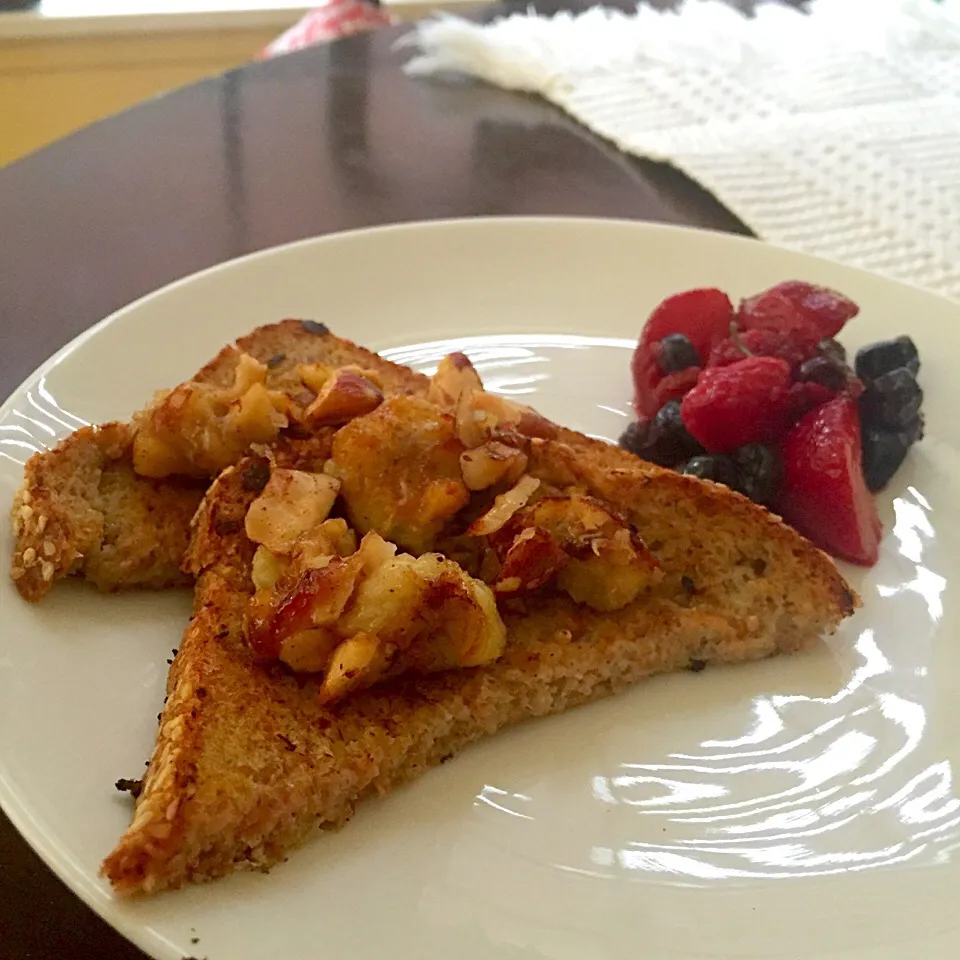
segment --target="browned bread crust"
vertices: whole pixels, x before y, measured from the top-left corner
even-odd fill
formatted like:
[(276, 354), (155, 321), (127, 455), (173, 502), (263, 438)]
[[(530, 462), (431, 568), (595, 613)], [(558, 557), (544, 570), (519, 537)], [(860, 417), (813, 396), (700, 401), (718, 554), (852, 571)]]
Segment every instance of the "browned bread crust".
[[(188, 524), (206, 485), (173, 479), (151, 480), (135, 474), (132, 465), (133, 429), (127, 424), (113, 423), (76, 431), (50, 451), (34, 455), (25, 466), (23, 484), (15, 499), (12, 514), (14, 541), (11, 572), (20, 594), (29, 601), (40, 600), (59, 578), (81, 575), (105, 592), (128, 587), (164, 588), (190, 582), (180, 569), (189, 536)], [(355, 365), (376, 373), (386, 394), (425, 392), (428, 378), (384, 360), (370, 351), (331, 334), (324, 325), (314, 322), (289, 319), (260, 328), (225, 348), (193, 377), (197, 381), (224, 385), (231, 384), (240, 355), (248, 354), (269, 367), (267, 387), (296, 393), (304, 388), (295, 371), (300, 364), (323, 363), (336, 367)]]
[(322, 825), (343, 823), (358, 800), (411, 780), (479, 738), (519, 721), (559, 712), (619, 691), (649, 675), (696, 666), (753, 660), (806, 647), (850, 614), (857, 601), (830, 560), (767, 512), (729, 490), (645, 465), (630, 455), (566, 431), (561, 442), (534, 442), (530, 469), (543, 477), (566, 478), (588, 487), (629, 515), (668, 570), (660, 590), (614, 613), (597, 613), (562, 596), (544, 595), (503, 611), (509, 637), (505, 656), (488, 666), (399, 681), (352, 696), (336, 708), (320, 706), (313, 683), (253, 661), (242, 635), (243, 612), (249, 595), (252, 549), (241, 523), (255, 492), (248, 490), (251, 462), (226, 471), (211, 488), (197, 516), (186, 567), (198, 577), (194, 616), (171, 668), (157, 742), (130, 827), (101, 869), (119, 895), (139, 895), (275, 863)]
[(189, 522), (203, 496), (204, 485), (185, 481), (153, 481), (135, 476), (130, 463), (133, 431), (125, 424), (113, 423), (98, 427), (83, 427), (48, 452), (34, 455), (25, 466), (24, 483), (15, 498), (11, 514), (15, 538), (11, 574), (21, 595), (29, 601), (39, 600), (59, 578), (79, 574), (104, 591), (122, 586), (159, 588), (187, 584), (190, 579), (178, 568), (189, 541)]
[(292, 392), (303, 388), (296, 374), (297, 367), (304, 364), (323, 363), (333, 367), (356, 366), (377, 373), (385, 393), (392, 394), (422, 393), (426, 391), (429, 382), (428, 378), (384, 359), (375, 353), (348, 340), (335, 336), (324, 324), (309, 320), (285, 319), (280, 322), (260, 327), (225, 348), (196, 374), (193, 380), (224, 385), (231, 384), (240, 354), (247, 354), (268, 366), (267, 388)]

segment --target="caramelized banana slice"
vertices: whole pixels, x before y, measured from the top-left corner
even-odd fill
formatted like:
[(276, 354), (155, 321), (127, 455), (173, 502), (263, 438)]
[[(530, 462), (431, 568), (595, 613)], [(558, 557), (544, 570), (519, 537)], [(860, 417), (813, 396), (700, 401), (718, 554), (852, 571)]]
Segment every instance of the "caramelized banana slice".
[(374, 533), (366, 534), (357, 552), (347, 557), (331, 556), (323, 566), (309, 568), (297, 574), (296, 561), (271, 590), (258, 590), (247, 610), (246, 631), (251, 648), (263, 659), (279, 659), (296, 671), (322, 674), (319, 697), (328, 703), (387, 678), (408, 672), (424, 673), (480, 665), (501, 656), (507, 636), (491, 590), (452, 561), (436, 554), (395, 556), (396, 548)]
[(552, 580), (576, 601), (602, 611), (616, 610), (632, 602), (659, 574), (659, 564), (633, 529), (603, 504), (587, 496), (573, 495), (544, 498), (515, 512), (491, 537), (491, 543), (502, 563), (494, 590), (502, 594), (537, 588)]
[(287, 423), (288, 399), (284, 394), (266, 389), (267, 367), (245, 353), (239, 358), (233, 386), (227, 387), (190, 381), (156, 397), (153, 403), (133, 419), (136, 432), (133, 448), (134, 470), (142, 476), (160, 478), (174, 474), (198, 477), (213, 477), (239, 459), (253, 443), (271, 443)]
[(251, 505), (245, 519), (245, 531), (251, 540), (266, 547), (273, 553), (284, 554), (291, 552), (298, 539), (323, 522), (327, 517), (336, 499), (340, 485), (336, 479), (324, 474), (315, 474), (292, 469), (274, 468), (263, 491)]
[(333, 442), (332, 457), (325, 469), (342, 482), (341, 492), (351, 523), (363, 534), (375, 529), (381, 536), (416, 554), (428, 551), (445, 523), (469, 501), (469, 492), (461, 476), (460, 455), (465, 450), (455, 435), (453, 417), (426, 400), (413, 397), (396, 397), (386, 401), (370, 414), (354, 419), (338, 431)]
[(289, 558), (276, 555), (262, 545), (257, 548), (252, 561), (252, 578), (254, 586), (257, 591), (268, 591), (273, 589), (288, 570), (290, 563)]
[(342, 698), (352, 692), (372, 685), (385, 674), (396, 655), (396, 648), (382, 642), (378, 637), (359, 633), (338, 644), (331, 655), (319, 693), (320, 702), (330, 703)]
[[(333, 651), (343, 638), (334, 627), (352, 597), (363, 566), (358, 554), (347, 558), (329, 557), (325, 565), (298, 572), (290, 568), (272, 589), (258, 590), (251, 600), (246, 613), (246, 637), (254, 653), (262, 660), (280, 659), (296, 670), (319, 671), (323, 669)], [(307, 662), (318, 665), (305, 667)]]
[(357, 552), (358, 547), (356, 534), (341, 517), (327, 520), (301, 537), (297, 542), (293, 551), (293, 562), (299, 570), (325, 566), (329, 557), (347, 557)]
[(383, 678), (409, 672), (425, 673), (476, 666), (498, 659), (506, 644), (506, 628), (498, 613), (492, 592), (485, 584), (467, 575), (457, 564), (435, 553), (416, 558), (405, 555), (392, 558), (358, 584), (355, 596), (335, 628), (350, 637), (335, 653), (320, 690), (321, 701), (330, 702), (353, 690), (368, 687)]

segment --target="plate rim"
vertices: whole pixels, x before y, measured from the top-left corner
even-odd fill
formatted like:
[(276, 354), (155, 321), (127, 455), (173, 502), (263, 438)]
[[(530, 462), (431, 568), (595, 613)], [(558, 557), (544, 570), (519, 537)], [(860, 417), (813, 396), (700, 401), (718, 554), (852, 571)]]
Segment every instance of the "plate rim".
[(269, 259), (308, 247), (348, 241), (358, 241), (366, 237), (427, 230), (508, 228), (528, 229), (535, 226), (554, 226), (560, 229), (605, 226), (672, 235), (692, 234), (714, 241), (731, 242), (748, 248), (758, 246), (783, 252), (811, 263), (838, 267), (864, 277), (905, 288), (952, 306), (960, 306), (960, 301), (914, 283), (763, 239), (709, 228), (621, 218), (536, 215), (532, 216), (483, 216), (417, 220), (358, 228), (326, 234), (313, 235), (252, 251), (184, 275), (142, 295), (114, 310), (71, 339), (40, 364), (13, 388), (0, 405), (0, 417), (5, 417), (16, 396), (32, 386), (61, 361), (106, 327), (122, 320), (126, 314), (174, 290), (216, 274), (242, 268), (247, 262)]

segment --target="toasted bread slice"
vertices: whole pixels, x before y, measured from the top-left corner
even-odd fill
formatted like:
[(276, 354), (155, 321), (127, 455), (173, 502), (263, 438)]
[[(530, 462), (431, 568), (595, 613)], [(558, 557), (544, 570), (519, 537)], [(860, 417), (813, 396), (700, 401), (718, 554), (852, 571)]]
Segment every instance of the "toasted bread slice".
[(30, 602), (41, 599), (57, 579), (78, 573), (104, 591), (122, 586), (158, 588), (189, 584), (189, 577), (178, 568), (189, 541), (189, 523), (202, 498), (206, 485), (180, 480), (152, 481), (134, 475), (130, 459), (133, 431), (126, 424), (114, 423), (98, 427), (85, 427), (73, 433), (52, 450), (32, 457), (25, 466), (24, 482), (13, 503), (12, 521), (15, 538), (11, 575), (21, 595)]
[(598, 613), (562, 595), (535, 594), (519, 605), (507, 604), (502, 611), (509, 635), (505, 655), (488, 666), (392, 681), (325, 708), (317, 699), (315, 682), (255, 662), (243, 638), (243, 615), (251, 590), (252, 544), (243, 533), (243, 518), (255, 494), (246, 480), (257, 465), (246, 461), (226, 471), (211, 488), (197, 516), (186, 568), (198, 578), (194, 616), (172, 665), (157, 741), (130, 827), (101, 869), (119, 895), (138, 895), (276, 863), (320, 826), (342, 824), (359, 800), (411, 780), (479, 738), (519, 721), (559, 712), (621, 690), (649, 675), (703, 665), (754, 660), (806, 647), (850, 614), (858, 601), (827, 557), (766, 511), (725, 488), (647, 465), (617, 449), (565, 431), (559, 441), (532, 441), (530, 471), (550, 482), (576, 482), (630, 517), (667, 572), (658, 591), (612, 613)]
[[(50, 451), (34, 455), (26, 464), (23, 484), (15, 499), (11, 518), (15, 536), (11, 572), (20, 594), (29, 601), (39, 601), (59, 578), (80, 575), (105, 592), (127, 587), (163, 588), (190, 582), (180, 569), (189, 536), (189, 522), (208, 484), (174, 479), (151, 480), (134, 473), (132, 462), (133, 429), (127, 424), (113, 423), (76, 431)], [(291, 392), (304, 390), (295, 370), (302, 364), (324, 363), (334, 367), (356, 366), (375, 371), (386, 394), (425, 392), (428, 379), (333, 335), (320, 323), (288, 319), (256, 330), (221, 351), (193, 377), (196, 382), (230, 385), (240, 356), (247, 353), (268, 366), (267, 387)]]

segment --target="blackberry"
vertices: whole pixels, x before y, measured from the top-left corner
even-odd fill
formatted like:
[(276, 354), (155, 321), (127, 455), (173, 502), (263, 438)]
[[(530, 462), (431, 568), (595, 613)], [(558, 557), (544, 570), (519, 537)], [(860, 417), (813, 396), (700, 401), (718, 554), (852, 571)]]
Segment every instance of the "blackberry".
[(821, 354), (803, 362), (798, 369), (796, 379), (802, 381), (818, 383), (837, 393), (846, 386), (849, 372), (845, 362), (827, 354)]
[(864, 422), (861, 429), (861, 435), (863, 454), (863, 471), (868, 488), (874, 493), (887, 485), (904, 460), (911, 446), (920, 441), (924, 433), (924, 419), (919, 413), (915, 418), (898, 430), (894, 430)]
[(732, 459), (726, 455), (716, 454), (707, 454), (693, 457), (683, 467), (683, 473), (723, 484), (735, 489), (738, 477), (736, 467)]
[(868, 426), (862, 430), (863, 471), (867, 486), (871, 492), (877, 492), (887, 485), (906, 457), (910, 445), (908, 436), (904, 433), (892, 431), (876, 426)]
[(821, 341), (818, 345), (818, 350), (820, 355), (832, 358), (843, 364), (846, 364), (847, 354), (845, 347), (837, 339), (829, 338)]
[(629, 424), (618, 440), (618, 445), (629, 452), (646, 459), (645, 453), (650, 444), (652, 423), (648, 421), (634, 421)]
[(867, 388), (860, 397), (860, 407), (862, 418), (868, 425), (882, 427), (895, 431), (904, 430), (917, 419), (923, 401), (923, 392), (912, 372), (907, 367), (899, 367), (882, 374), (869, 381)]
[(670, 401), (659, 410), (652, 421), (631, 423), (618, 440), (621, 447), (644, 459), (662, 466), (674, 467), (705, 451), (688, 433), (682, 421), (679, 401)]
[(700, 366), (701, 359), (696, 348), (687, 336), (680, 334), (670, 334), (658, 342), (656, 349), (656, 357), (657, 363), (663, 373), (668, 374), (678, 372), (691, 367)]
[(855, 370), (858, 377), (866, 382), (872, 381), (899, 368), (906, 368), (915, 378), (919, 371), (920, 363), (917, 348), (910, 337), (904, 335), (891, 340), (877, 342), (862, 348), (857, 352), (855, 360)]
[(657, 434), (657, 441), (664, 453), (666, 465), (674, 465), (693, 456), (704, 453), (704, 448), (690, 434), (687, 430), (681, 414), (681, 402), (673, 399), (660, 408), (653, 420), (653, 427)]
[(924, 419), (922, 414), (918, 414), (917, 417), (903, 428), (902, 433), (908, 445), (912, 445), (920, 441), (924, 435)]
[(770, 447), (759, 444), (747, 444), (734, 451), (732, 457), (737, 473), (737, 481), (735, 488), (758, 504), (767, 505), (773, 502), (778, 492), (783, 473), (783, 465), (778, 451)]

